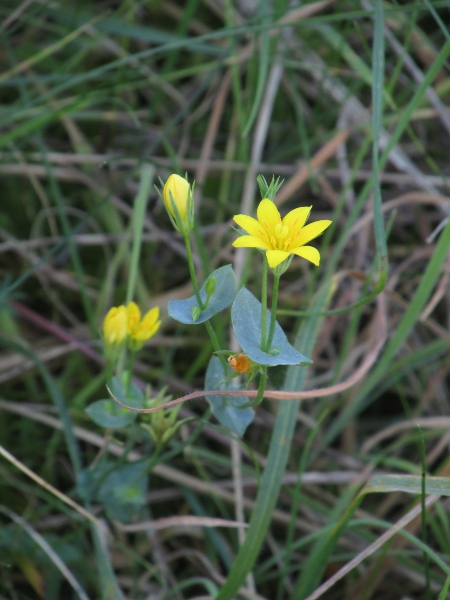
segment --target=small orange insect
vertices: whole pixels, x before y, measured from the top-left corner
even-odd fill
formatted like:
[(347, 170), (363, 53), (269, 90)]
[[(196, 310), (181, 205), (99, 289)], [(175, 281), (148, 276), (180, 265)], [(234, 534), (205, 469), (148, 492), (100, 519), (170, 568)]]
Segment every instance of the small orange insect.
[(236, 373), (242, 374), (251, 373), (254, 368), (254, 364), (252, 360), (248, 358), (246, 354), (242, 353), (231, 355), (227, 359), (230, 366)]

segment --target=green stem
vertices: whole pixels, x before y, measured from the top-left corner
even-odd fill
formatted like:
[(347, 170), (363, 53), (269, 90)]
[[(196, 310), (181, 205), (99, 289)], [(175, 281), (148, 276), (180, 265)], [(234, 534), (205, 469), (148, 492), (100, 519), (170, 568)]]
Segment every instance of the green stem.
[(258, 388), (257, 395), (255, 399), (254, 404), (257, 405), (261, 403), (263, 399), (267, 381), (267, 367), (263, 367), (262, 372), (260, 376)]
[[(184, 236), (185, 245), (186, 247), (189, 272), (197, 302), (202, 311), (205, 307), (201, 299), (200, 292), (196, 276), (192, 253), (192, 250), (189, 236)], [(220, 345), (215, 332), (211, 324), (206, 320), (205, 326), (210, 337), (213, 348), (216, 352), (220, 350)], [(227, 361), (222, 354), (218, 354), (220, 360), (226, 374)]]
[(256, 406), (260, 404), (263, 400), (266, 387), (267, 379), (267, 367), (262, 365), (259, 381), (257, 393), (255, 400), (241, 405), (240, 404), (239, 409), (243, 409)]
[(189, 235), (184, 236), (184, 240), (186, 248), (189, 271), (194, 291), (197, 301), (199, 307), (202, 311), (204, 308), (201, 298), (197, 280), (195, 270), (193, 259), (192, 250)]
[(262, 307), (261, 318), (261, 347), (263, 351), (266, 346), (267, 320), (267, 291), (268, 269), (267, 259), (264, 253), (263, 262), (263, 266), (261, 288), (261, 303)]
[(113, 389), (112, 385), (112, 381), (114, 373), (113, 362), (108, 356), (107, 361), (107, 375), (106, 375), (108, 386), (112, 389)]
[(126, 395), (128, 397), (130, 390), (132, 378), (136, 352), (135, 350), (132, 350), (130, 355), (127, 372), (125, 385)]
[(270, 350), (274, 335), (276, 322), (276, 314), (278, 298), (279, 286), (280, 276), (274, 276), (273, 293), (272, 299), (271, 314), (271, 318), (269, 332), (265, 349), (267, 352)]

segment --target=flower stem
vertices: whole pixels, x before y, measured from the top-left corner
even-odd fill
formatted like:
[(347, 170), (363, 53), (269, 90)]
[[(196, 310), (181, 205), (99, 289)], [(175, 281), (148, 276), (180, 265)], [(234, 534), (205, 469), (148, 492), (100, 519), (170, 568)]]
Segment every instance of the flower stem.
[(273, 292), (272, 299), (271, 314), (271, 318), (268, 339), (267, 337), (267, 342), (265, 348), (267, 352), (270, 350), (272, 343), (274, 335), (276, 322), (276, 314), (278, 297), (280, 276), (274, 276)]
[[(219, 342), (215, 332), (211, 324), (207, 321), (206, 320), (205, 325), (211, 340), (214, 351), (217, 352), (221, 350)], [(223, 358), (223, 354), (219, 354), (218, 356)], [(223, 364), (227, 363), (226, 362), (224, 358), (225, 363)]]
[(261, 288), (261, 303), (262, 307), (261, 316), (261, 348), (264, 350), (266, 347), (267, 320), (267, 290), (268, 270), (267, 259), (264, 254), (263, 261), (263, 266)]
[[(200, 292), (196, 276), (192, 253), (192, 250), (189, 235), (183, 237), (184, 239), (186, 248), (189, 271), (197, 303), (202, 311), (205, 307), (201, 299)], [(220, 350), (220, 345), (215, 332), (211, 324), (206, 320), (205, 326), (210, 337), (213, 348), (216, 352)], [(227, 362), (223, 355), (219, 354), (218, 355), (226, 374)]]
[(243, 409), (256, 406), (260, 404), (263, 400), (264, 394), (266, 388), (267, 376), (267, 366), (263, 366), (261, 369), (257, 393), (255, 400), (245, 403), (239, 406), (239, 409)]
[(136, 352), (135, 350), (131, 350), (128, 365), (128, 369), (126, 372), (125, 391), (127, 398), (128, 396), (130, 391), (134, 365), (135, 360)]
[(193, 259), (192, 250), (189, 235), (184, 236), (184, 240), (186, 248), (189, 271), (194, 291), (195, 296), (197, 300), (198, 305), (202, 311), (204, 307), (201, 298), (197, 280), (195, 270)]

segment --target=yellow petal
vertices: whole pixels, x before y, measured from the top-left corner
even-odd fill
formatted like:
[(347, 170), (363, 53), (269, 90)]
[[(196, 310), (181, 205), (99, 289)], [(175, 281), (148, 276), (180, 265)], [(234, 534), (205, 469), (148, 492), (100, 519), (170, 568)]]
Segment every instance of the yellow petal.
[(159, 317), (159, 307), (155, 307), (151, 309), (145, 314), (145, 315), (142, 320), (142, 323), (147, 327), (152, 326), (155, 324)]
[(128, 320), (126, 307), (122, 305), (120, 306), (111, 308), (108, 312), (104, 320), (103, 329), (103, 338), (106, 346), (111, 347), (118, 346), (124, 342), (128, 333), (128, 328), (127, 324)]
[(158, 319), (159, 317), (159, 307), (154, 307), (145, 314), (141, 321), (137, 323), (131, 334), (131, 346), (135, 349), (139, 349), (143, 343), (155, 335), (161, 323)]
[(257, 220), (252, 217), (245, 215), (240, 214), (233, 217), (233, 218), (236, 223), (249, 234), (256, 237), (260, 237), (265, 234), (262, 226)]
[(243, 235), (235, 240), (232, 245), (235, 247), (253, 247), (268, 250), (272, 249), (270, 245), (262, 239), (258, 237), (247, 235)]
[(182, 220), (185, 222), (187, 218), (187, 214), (190, 191), (190, 186), (186, 179), (176, 174), (172, 174), (168, 179), (163, 190), (163, 196), (165, 204), (172, 217), (176, 217), (172, 203), (172, 198), (176, 205), (180, 214)]
[(304, 227), (301, 232), (299, 237), (295, 241), (298, 246), (302, 246), (318, 236), (331, 224), (331, 220), (321, 220), (309, 224)]
[(154, 336), (158, 329), (162, 321), (158, 321), (153, 324), (145, 324), (141, 322), (139, 327), (133, 335), (132, 337), (133, 341), (141, 344), (149, 339)]
[(292, 253), (297, 255), (313, 263), (314, 265), (319, 266), (320, 260), (320, 255), (319, 251), (315, 248), (310, 246), (302, 246), (291, 251)]
[(292, 233), (296, 232), (302, 228), (306, 222), (310, 213), (312, 206), (307, 207), (300, 207), (292, 210), (283, 218), (282, 223), (283, 226), (287, 226)]
[(266, 253), (267, 258), (269, 266), (273, 268), (277, 266), (287, 258), (288, 258), (289, 254), (290, 253), (279, 250), (268, 250)]
[(276, 239), (275, 229), (276, 225), (281, 224), (281, 218), (278, 210), (274, 203), (268, 199), (263, 199), (260, 203), (258, 207), (257, 212), (258, 221), (268, 229), (268, 233)]
[(128, 318), (133, 318), (139, 321), (141, 317), (141, 313), (139, 308), (137, 304), (136, 303), (132, 301), (126, 307)]

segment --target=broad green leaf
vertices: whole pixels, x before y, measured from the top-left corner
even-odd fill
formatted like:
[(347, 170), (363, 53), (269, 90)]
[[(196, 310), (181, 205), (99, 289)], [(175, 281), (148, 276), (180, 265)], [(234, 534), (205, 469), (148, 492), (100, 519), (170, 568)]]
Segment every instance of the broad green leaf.
[[(249, 424), (253, 421), (255, 414), (253, 408), (247, 408), (241, 409), (238, 407), (249, 401), (249, 398), (244, 396), (234, 397), (230, 396), (206, 395), (206, 398), (210, 405), (213, 414), (221, 424), (227, 427), (239, 436), (242, 436)], [(205, 378), (205, 390), (212, 390), (214, 389), (232, 391), (237, 389), (233, 382), (227, 382), (223, 380), (233, 371), (228, 368), (226, 373), (218, 356), (213, 356), (208, 365)]]
[[(133, 422), (137, 417), (137, 413), (133, 412), (121, 407), (113, 399), (98, 400), (90, 405), (84, 410), (98, 426), (113, 429), (125, 427)], [(126, 386), (115, 376), (112, 381), (112, 391), (114, 395), (119, 401), (128, 406), (135, 408), (144, 408), (144, 394), (138, 387), (133, 384)]]
[(101, 486), (98, 493), (98, 498), (104, 505), (109, 518), (115, 519), (126, 522), (137, 516), (141, 508), (146, 504), (148, 461), (137, 461), (119, 467), (112, 472), (107, 477)]
[[(208, 282), (214, 277), (216, 281), (214, 293), (210, 296), (208, 304), (206, 308), (198, 313), (198, 303), (195, 295), (185, 300), (170, 301), (168, 304), (168, 314), (174, 319), (182, 323), (193, 325), (205, 322), (218, 313), (230, 305), (234, 298), (236, 287), (236, 282), (234, 272), (230, 264), (216, 270), (208, 277), (200, 291), (200, 295), (202, 302), (206, 302), (207, 298), (206, 288), (209, 287)], [(198, 314), (197, 319), (193, 319), (193, 310)]]
[(115, 429), (125, 427), (133, 422), (137, 418), (137, 413), (133, 412), (121, 407), (111, 399), (106, 399), (94, 402), (87, 407), (85, 411), (96, 424), (104, 428)]
[[(249, 290), (243, 287), (237, 294), (232, 306), (231, 315), (234, 332), (239, 343), (245, 354), (252, 360), (261, 365), (273, 366), (280, 365), (312, 365), (312, 360), (303, 355), (290, 345), (284, 332), (278, 323), (276, 323), (272, 346), (269, 353), (261, 350), (261, 314), (262, 308), (261, 304)], [(267, 311), (267, 323), (270, 323), (270, 311)]]

